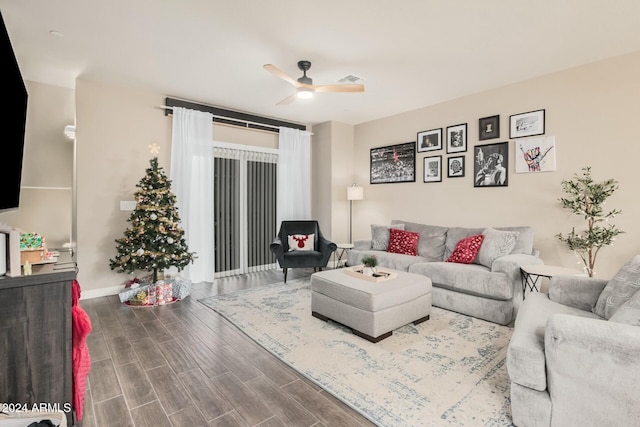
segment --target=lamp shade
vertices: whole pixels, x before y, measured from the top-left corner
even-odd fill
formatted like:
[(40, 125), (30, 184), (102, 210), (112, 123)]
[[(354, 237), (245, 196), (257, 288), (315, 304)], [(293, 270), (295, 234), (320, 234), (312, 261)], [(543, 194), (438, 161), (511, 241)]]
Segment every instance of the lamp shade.
[(354, 185), (347, 188), (347, 200), (363, 200), (363, 187), (359, 187)]

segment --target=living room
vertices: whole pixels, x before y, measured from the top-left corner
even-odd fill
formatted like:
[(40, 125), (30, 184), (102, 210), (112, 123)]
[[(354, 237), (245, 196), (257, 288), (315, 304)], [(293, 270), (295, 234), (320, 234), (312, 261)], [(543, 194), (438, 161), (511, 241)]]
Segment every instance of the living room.
[[(560, 207), (561, 182), (589, 165), (596, 180), (615, 178), (620, 186), (607, 206), (623, 211), (613, 221), (624, 233), (599, 254), (595, 277), (610, 278), (639, 251), (637, 217), (640, 205), (635, 196), (637, 147), (635, 122), (640, 115), (640, 50), (630, 42), (611, 55), (558, 68), (538, 66), (536, 59), (524, 60), (520, 54), (502, 53), (498, 60), (506, 66), (515, 63), (532, 70), (528, 79), (513, 81), (506, 76), (498, 83), (479, 92), (469, 92), (466, 84), (477, 70), (461, 58), (465, 70), (434, 86), (457, 86), (459, 95), (432, 104), (426, 102), (366, 121), (353, 123), (331, 119), (305, 122), (312, 133), (312, 213), (333, 242), (348, 242), (349, 208), (345, 190), (354, 183), (364, 188), (364, 200), (353, 202), (353, 240), (370, 238), (370, 224), (388, 224), (395, 219), (447, 226), (532, 226), (535, 230), (535, 246), (546, 264), (581, 268), (574, 254), (555, 235), (584, 227), (583, 220)], [(154, 90), (104, 82), (96, 75), (78, 73), (71, 88), (49, 83), (47, 76), (27, 81), (29, 96), (29, 134), (61, 133), (66, 124), (76, 125), (75, 182), (77, 205), (73, 214), (77, 252), (78, 276), (85, 298), (117, 294), (127, 276), (111, 271), (108, 261), (115, 253), (114, 240), (122, 235), (129, 212), (120, 210), (120, 201), (132, 200), (135, 187), (150, 159), (148, 146), (154, 143), (160, 146), (159, 162), (168, 171), (170, 164), (172, 121), (161, 108), (169, 95), (207, 104), (219, 87), (202, 89), (202, 93), (178, 94), (173, 86)], [(414, 141), (418, 132), (460, 124), (467, 123), (466, 175), (461, 178), (448, 178), (444, 167), (441, 182), (423, 183), (423, 157), (441, 154), (445, 166), (446, 150), (416, 154), (415, 183), (370, 184), (370, 151), (374, 148)], [(536, 110), (545, 110), (544, 136), (555, 136), (556, 171), (518, 175), (510, 166), (508, 187), (474, 188), (474, 146), (485, 143), (509, 141), (510, 162), (517, 156), (517, 139), (509, 138), (509, 117)], [(214, 139), (226, 142), (276, 148), (278, 135), (214, 125)], [(479, 118), (500, 115), (500, 139), (479, 142)], [(257, 60), (255, 65), (266, 81), (281, 83), (261, 69), (263, 63), (293, 60), (286, 53), (276, 59)], [(36, 231), (56, 228), (31, 214), (27, 226)], [(0, 213), (0, 221), (14, 224), (28, 213), (20, 211)], [(9, 2), (0, 2), (5, 20), (11, 17)], [(630, 16), (637, 12), (634, 2), (625, 2)], [(613, 31), (613, 28), (594, 28), (595, 40), (599, 31)], [(291, 73), (297, 72), (294, 63), (284, 64)], [(376, 83), (364, 81), (370, 91)], [(42, 122), (33, 122), (33, 117), (42, 117)], [(284, 86), (281, 98), (289, 94)], [(281, 118), (289, 119), (284, 109)], [(557, 57), (567, 54), (558, 50)]]

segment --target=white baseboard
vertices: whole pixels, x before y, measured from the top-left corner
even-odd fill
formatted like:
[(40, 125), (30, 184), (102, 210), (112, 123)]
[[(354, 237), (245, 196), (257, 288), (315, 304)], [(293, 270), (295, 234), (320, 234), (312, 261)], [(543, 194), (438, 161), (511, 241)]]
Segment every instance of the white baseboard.
[(124, 289), (123, 285), (114, 286), (110, 287), (91, 290), (82, 290), (81, 295), (81, 300), (91, 299), (105, 296), (116, 295)]

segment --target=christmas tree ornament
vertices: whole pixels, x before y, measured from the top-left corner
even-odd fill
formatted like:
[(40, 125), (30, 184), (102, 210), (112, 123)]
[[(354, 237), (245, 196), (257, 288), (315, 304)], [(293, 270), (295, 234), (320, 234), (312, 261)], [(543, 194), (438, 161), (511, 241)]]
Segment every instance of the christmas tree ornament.
[(150, 217), (150, 219), (155, 221), (157, 218), (158, 218), (156, 214), (151, 214)]

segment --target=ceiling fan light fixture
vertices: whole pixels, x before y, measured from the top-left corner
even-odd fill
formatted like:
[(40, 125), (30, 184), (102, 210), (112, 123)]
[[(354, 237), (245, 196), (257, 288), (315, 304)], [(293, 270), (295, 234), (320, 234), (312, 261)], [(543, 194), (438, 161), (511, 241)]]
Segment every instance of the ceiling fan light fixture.
[(312, 90), (308, 88), (302, 87), (301, 87), (297, 89), (297, 98), (302, 99), (309, 99), (313, 98), (314, 95)]

